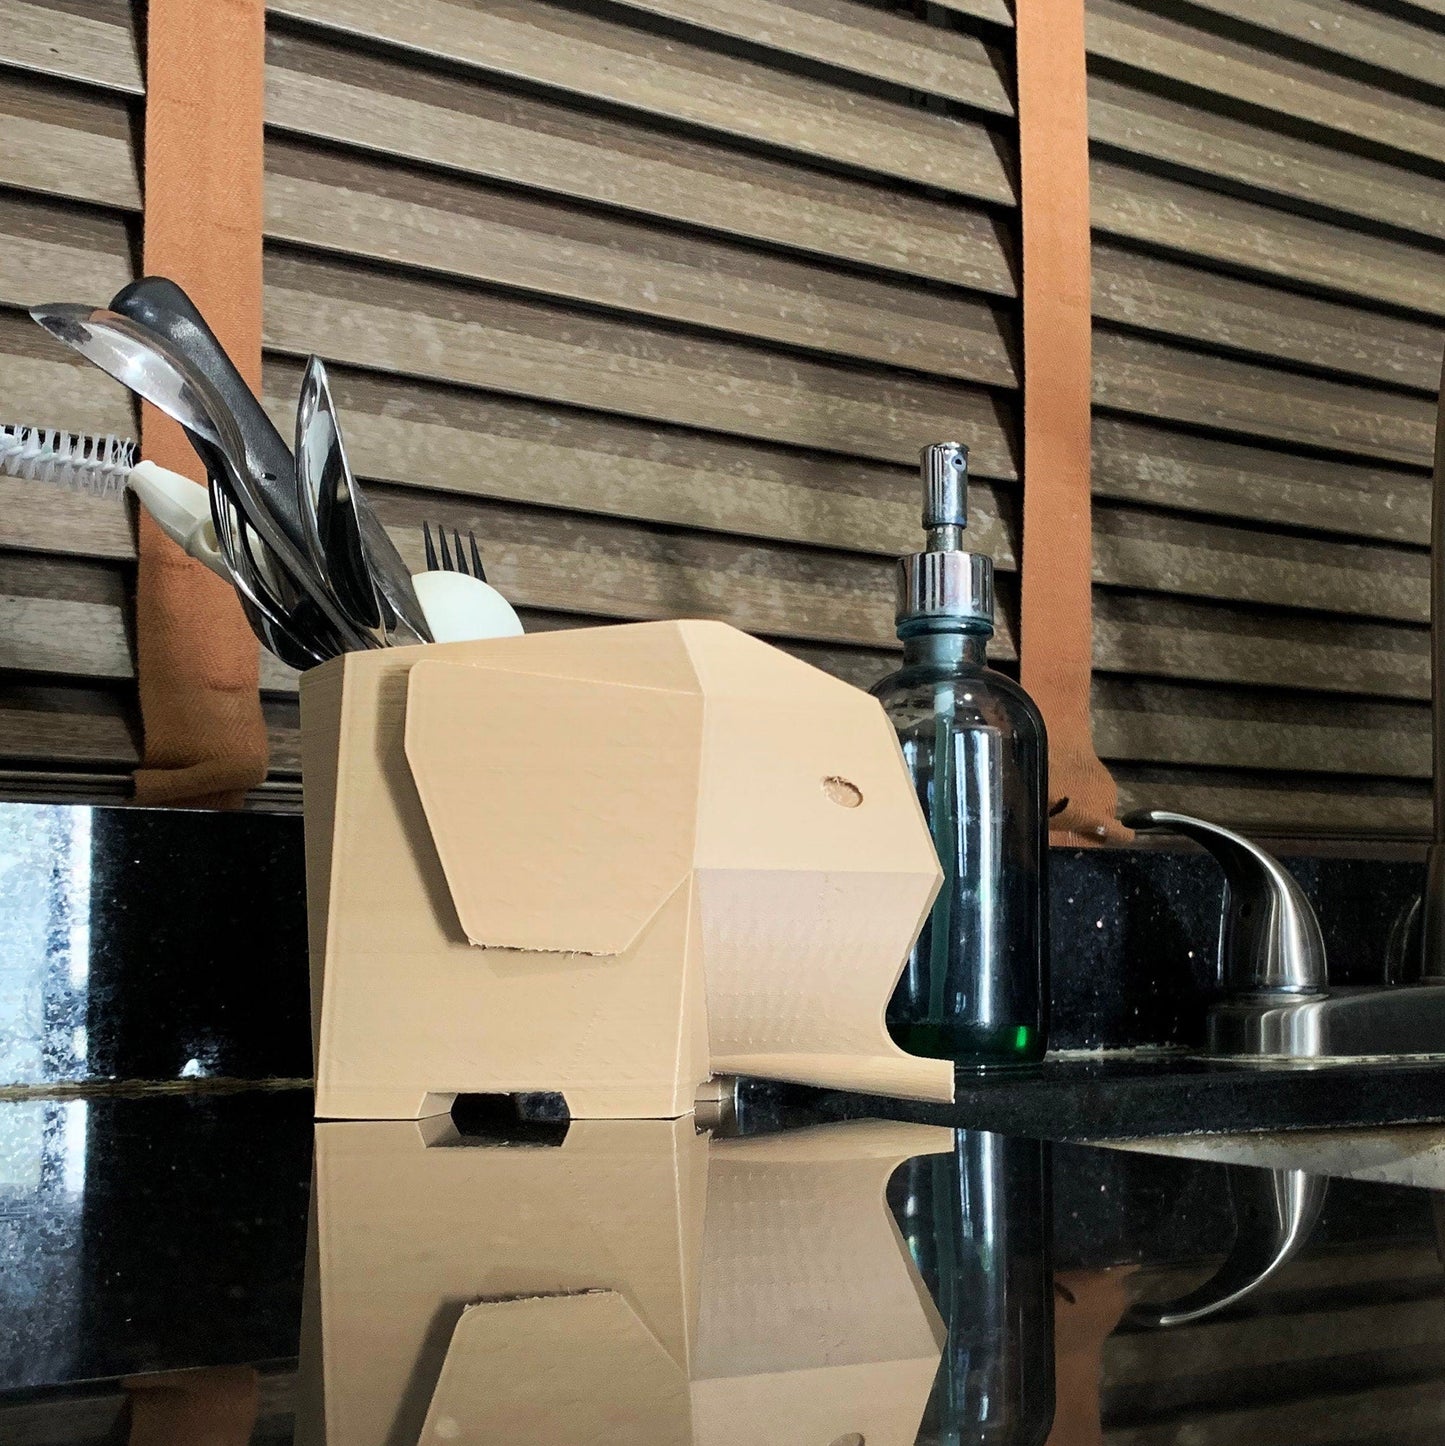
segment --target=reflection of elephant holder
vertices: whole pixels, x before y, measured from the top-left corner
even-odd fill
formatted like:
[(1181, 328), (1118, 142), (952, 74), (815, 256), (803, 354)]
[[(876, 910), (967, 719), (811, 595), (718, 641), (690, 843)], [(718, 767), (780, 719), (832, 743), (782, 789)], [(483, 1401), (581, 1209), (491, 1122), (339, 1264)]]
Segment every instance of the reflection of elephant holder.
[(573, 1118), (672, 1118), (691, 1111), (698, 1086), (713, 1073), (739, 1073), (927, 1099), (952, 1099), (952, 1065), (901, 1053), (883, 1027), (886, 1002), (939, 883), (938, 863), (889, 722), (867, 694), (720, 623), (673, 621), (348, 654), (307, 673), (301, 685), (317, 1115), (334, 1118), (413, 1118), (446, 1112), (457, 1093), (561, 1092)]
[(854, 1121), (765, 1137), (712, 1143), (687, 1121), (575, 1121), (559, 1146), (492, 1145), (462, 1141), (447, 1121), (319, 1124), (296, 1439), (299, 1446), (380, 1446), (400, 1442), (545, 1442), (549, 1446), (773, 1446), (785, 1421), (788, 1441), (912, 1446), (939, 1361), (944, 1331), (885, 1203), (886, 1182), (903, 1159), (951, 1149), (951, 1131), (922, 1125)]

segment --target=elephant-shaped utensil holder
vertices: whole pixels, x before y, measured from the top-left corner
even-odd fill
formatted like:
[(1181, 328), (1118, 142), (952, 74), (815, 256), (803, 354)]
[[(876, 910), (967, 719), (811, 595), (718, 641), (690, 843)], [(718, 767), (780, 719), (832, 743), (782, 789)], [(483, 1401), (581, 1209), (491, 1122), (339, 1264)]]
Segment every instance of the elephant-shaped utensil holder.
[(561, 1093), (573, 1118), (676, 1118), (691, 1111), (699, 1085), (715, 1074), (741, 1074), (938, 1101), (952, 1099), (953, 1065), (901, 1052), (884, 1028), (884, 1007), (940, 884), (938, 861), (893, 730), (874, 698), (723, 623), (681, 620), (344, 654), (302, 677), (302, 726), (317, 1116), (322, 1118), (417, 1118), (446, 1112), (458, 1094)]

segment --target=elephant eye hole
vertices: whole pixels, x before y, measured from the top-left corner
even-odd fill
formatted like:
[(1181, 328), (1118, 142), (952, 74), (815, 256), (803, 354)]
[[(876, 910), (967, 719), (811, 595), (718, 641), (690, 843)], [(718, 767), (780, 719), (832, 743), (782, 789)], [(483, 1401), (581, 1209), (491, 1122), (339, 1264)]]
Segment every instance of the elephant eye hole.
[(825, 793), (830, 800), (842, 807), (853, 808), (860, 806), (863, 801), (862, 791), (854, 784), (848, 780), (839, 776), (830, 776), (823, 779), (822, 786)]

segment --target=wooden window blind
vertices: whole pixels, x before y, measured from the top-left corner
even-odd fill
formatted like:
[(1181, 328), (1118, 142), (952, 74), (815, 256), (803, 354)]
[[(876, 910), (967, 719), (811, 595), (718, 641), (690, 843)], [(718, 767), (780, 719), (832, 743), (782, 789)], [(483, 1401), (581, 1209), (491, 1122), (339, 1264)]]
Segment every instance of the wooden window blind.
[[(266, 402), (288, 434), (302, 360), (316, 350), (330, 365), (353, 461), (407, 558), (420, 567), (422, 519), (478, 531), (492, 575), (534, 628), (692, 614), (723, 617), (864, 685), (893, 666), (892, 556), (917, 545), (917, 447), (953, 435), (973, 448), (975, 544), (996, 554), (1002, 604), (995, 657), (1013, 658), (1019, 503), (1017, 160), (1010, 9), (1000, 0), (590, 0), (286, 0), (271, 7), (267, 84)], [(1407, 0), (1220, 0), (1167, 6), (1088, 0), (1094, 249), (1095, 738), (1128, 803), (1177, 807), (1268, 832), (1416, 833), (1428, 822), (1427, 473), (1445, 322), (1445, 17)], [(49, 344), (19, 308), (40, 296), (105, 299), (134, 272), (140, 191), (135, 148), (143, 89), (135, 16), (124, 0), (0, 0), (0, 367), (6, 420), (134, 433), (129, 400)], [(136, 755), (130, 652), (123, 611), (133, 548), (121, 505), (0, 479), (0, 767), (5, 787), (119, 791)], [(273, 663), (263, 669), (277, 800), (295, 797), (295, 678)]]

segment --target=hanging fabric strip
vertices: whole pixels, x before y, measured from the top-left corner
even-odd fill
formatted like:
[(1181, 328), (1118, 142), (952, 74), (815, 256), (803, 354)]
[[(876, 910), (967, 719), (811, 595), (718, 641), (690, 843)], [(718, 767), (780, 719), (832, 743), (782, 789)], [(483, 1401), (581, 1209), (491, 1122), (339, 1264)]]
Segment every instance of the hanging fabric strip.
[[(191, 296), (250, 383), (259, 387), (261, 360), (264, 0), (149, 0), (147, 23), (144, 244), (144, 270), (176, 280)], [(267, 775), (267, 740), (258, 691), (258, 647), (229, 586), (187, 557), (141, 513), (136, 627), (137, 669), (144, 735), (143, 764), (136, 776), (136, 800), (151, 805), (234, 806)], [(202, 482), (198, 460), (177, 425), (148, 405), (142, 408), (142, 450), (147, 458)]]
[(1020, 127), (1024, 359), (1024, 480), (1020, 642), (1021, 681), (1042, 710), (1049, 733), (1051, 834), (1053, 843), (1098, 843), (1131, 837), (1116, 820), (1117, 792), (1113, 779), (1096, 755), (1092, 735), (1092, 562), (1090, 468), (1091, 337), (1089, 185), (1083, 0), (1018, 0), (1016, 7), (1018, 113)]

